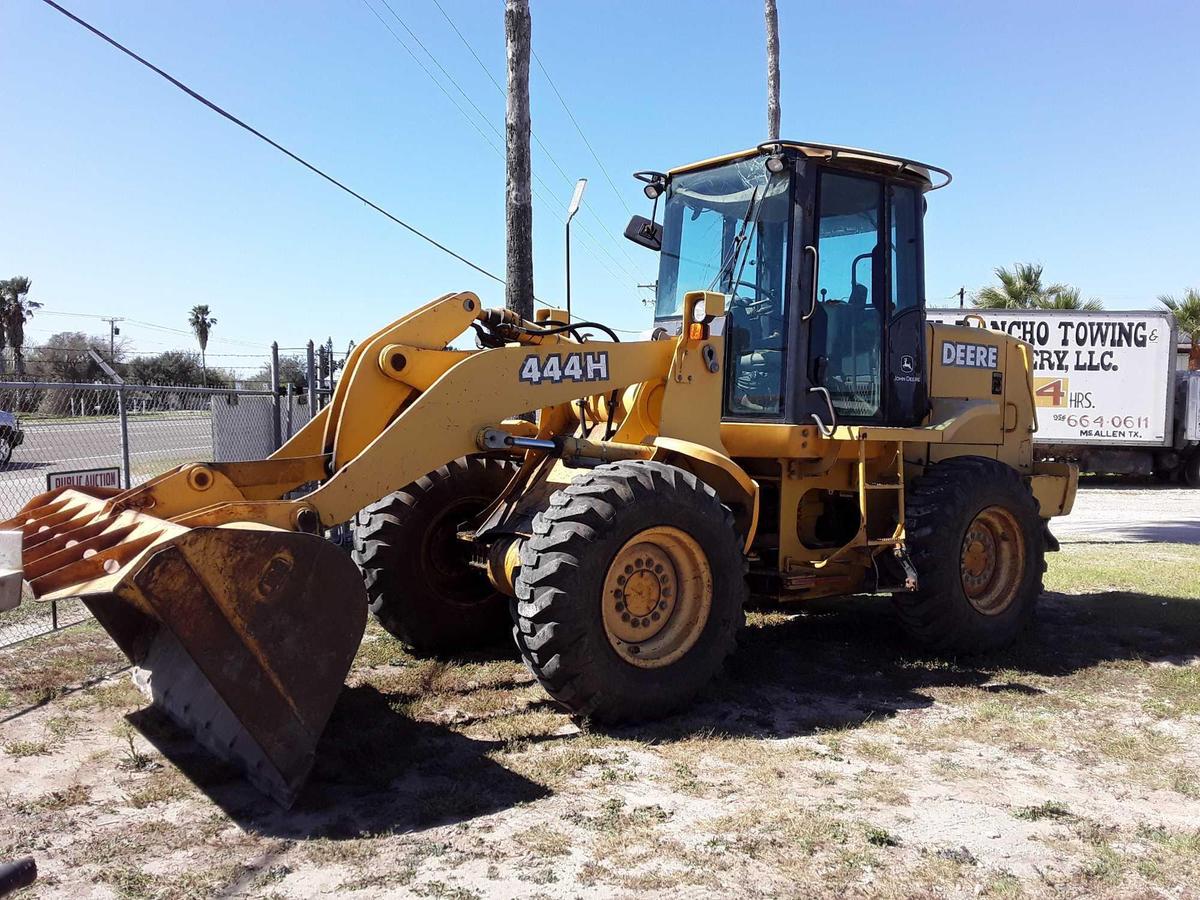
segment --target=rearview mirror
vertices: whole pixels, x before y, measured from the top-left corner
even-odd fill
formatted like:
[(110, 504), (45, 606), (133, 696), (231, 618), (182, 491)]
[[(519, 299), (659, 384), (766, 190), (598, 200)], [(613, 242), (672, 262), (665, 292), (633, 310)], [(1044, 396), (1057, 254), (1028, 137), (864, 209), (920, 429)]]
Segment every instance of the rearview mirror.
[(663, 230), (662, 226), (642, 216), (634, 215), (625, 229), (624, 236), (638, 245), (657, 251), (661, 251)]

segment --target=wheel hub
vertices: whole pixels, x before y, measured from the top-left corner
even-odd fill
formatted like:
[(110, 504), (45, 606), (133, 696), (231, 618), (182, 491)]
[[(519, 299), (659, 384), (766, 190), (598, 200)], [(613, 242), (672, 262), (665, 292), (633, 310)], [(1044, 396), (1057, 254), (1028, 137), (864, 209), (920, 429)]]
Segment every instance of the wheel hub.
[(670, 527), (657, 527), (642, 531), (627, 542), (618, 552), (611, 563), (605, 580), (601, 602), (604, 626), (611, 645), (625, 660), (640, 667), (655, 667), (669, 664), (691, 648), (707, 622), (713, 589), (711, 569), (705, 555), (695, 540), (681, 530)]
[(976, 610), (986, 615), (997, 615), (1009, 607), (1019, 590), (1025, 567), (1025, 545), (1020, 525), (1010, 511), (998, 506), (992, 506), (980, 511), (969, 525), (963, 539), (960, 560), (960, 576), (967, 599)]

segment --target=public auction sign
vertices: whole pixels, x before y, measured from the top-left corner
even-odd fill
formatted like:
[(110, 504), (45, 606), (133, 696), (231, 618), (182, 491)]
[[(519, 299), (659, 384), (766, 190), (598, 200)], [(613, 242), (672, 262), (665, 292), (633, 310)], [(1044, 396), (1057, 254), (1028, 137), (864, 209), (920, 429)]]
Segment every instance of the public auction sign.
[(121, 470), (118, 466), (83, 470), (52, 472), (47, 474), (47, 490), (52, 490), (63, 487), (90, 487), (121, 488)]
[(965, 324), (967, 315), (982, 315), (989, 328), (1012, 335), (1033, 345), (1034, 391), (1039, 425), (1035, 440), (1040, 443), (1152, 446), (1169, 444), (1175, 343), (1174, 318), (1167, 312), (1108, 312), (989, 310), (927, 310), (930, 322)]

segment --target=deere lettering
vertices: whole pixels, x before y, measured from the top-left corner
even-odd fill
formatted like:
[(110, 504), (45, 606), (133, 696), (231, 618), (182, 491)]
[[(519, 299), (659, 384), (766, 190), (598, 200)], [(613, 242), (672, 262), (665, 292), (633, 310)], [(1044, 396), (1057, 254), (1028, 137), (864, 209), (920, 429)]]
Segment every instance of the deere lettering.
[(951, 366), (990, 369), (998, 369), (998, 347), (971, 343), (944, 341), (942, 345), (941, 361), (943, 365)]

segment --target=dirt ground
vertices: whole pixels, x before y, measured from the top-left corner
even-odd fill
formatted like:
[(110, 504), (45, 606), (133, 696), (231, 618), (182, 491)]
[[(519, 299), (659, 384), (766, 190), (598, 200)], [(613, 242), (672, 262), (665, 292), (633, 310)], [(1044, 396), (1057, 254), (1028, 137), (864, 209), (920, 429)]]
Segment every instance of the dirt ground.
[(517, 660), (504, 650), (453, 665), (412, 658), (372, 625), (319, 751), (318, 769), (294, 810), (285, 814), (205, 756), (143, 703), (124, 673), (105, 677), (123, 662), (102, 631), (87, 625), (0, 652), (0, 860), (34, 854), (43, 875), (28, 897), (372, 897), (853, 896), (876, 897), (1200, 896), (1200, 548), (1174, 544), (1073, 544), (1051, 559), (1047, 592), (1034, 628), (1014, 651), (951, 662), (915, 653), (900, 635), (885, 598), (861, 598), (788, 612), (755, 612), (729, 670), (689, 713), (654, 725), (608, 731), (589, 731), (554, 709)]

